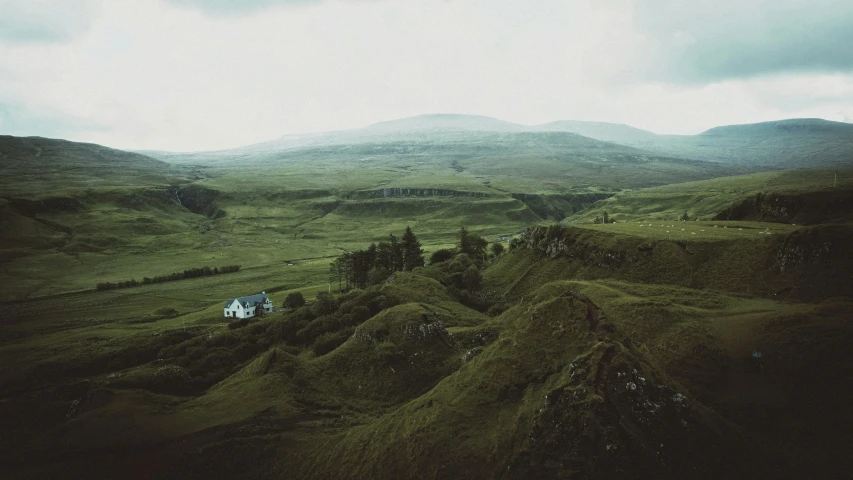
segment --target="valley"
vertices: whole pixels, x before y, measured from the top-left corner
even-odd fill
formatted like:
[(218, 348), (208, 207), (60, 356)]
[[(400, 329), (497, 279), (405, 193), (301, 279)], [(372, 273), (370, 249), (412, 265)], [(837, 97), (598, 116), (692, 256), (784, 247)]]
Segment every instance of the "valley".
[[(851, 377), (845, 351), (853, 335), (853, 132), (847, 124), (806, 119), (712, 129), (697, 136), (661, 136), (622, 125), (570, 121), (529, 127), (486, 117), (433, 115), (376, 124), (362, 129), (280, 139), (232, 150), (193, 153), (131, 152), (38, 137), (0, 137), (0, 279), (0, 446), (6, 453), (0, 466), (11, 478), (89, 477), (100, 478), (842, 478), (849, 470)], [(328, 265), (337, 258), (400, 234), (410, 226), (424, 250), (427, 265), (390, 272), (369, 287), (342, 292)], [(223, 317), (224, 300), (263, 291), (273, 299), (275, 311), (242, 324)], [(237, 272), (142, 285), (144, 277), (239, 264)], [(507, 251), (471, 256), (459, 252), (461, 227)], [(140, 281), (139, 286), (97, 291), (98, 282)], [(304, 307), (284, 307), (285, 297), (298, 292), (308, 301)], [(430, 257), (448, 248), (447, 258)]]

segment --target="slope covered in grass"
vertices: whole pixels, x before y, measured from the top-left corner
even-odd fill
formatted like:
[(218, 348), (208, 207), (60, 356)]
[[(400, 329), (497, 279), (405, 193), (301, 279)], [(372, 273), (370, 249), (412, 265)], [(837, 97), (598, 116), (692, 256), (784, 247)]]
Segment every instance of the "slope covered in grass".
[[(760, 197), (757, 208), (747, 208), (739, 215), (733, 212), (720, 219), (743, 220), (767, 220), (771, 221), (790, 220), (786, 223), (819, 223), (843, 220), (850, 210), (844, 199), (850, 197), (853, 186), (853, 171), (849, 168), (835, 169), (803, 169), (768, 172), (711, 179), (621, 192), (599, 202), (571, 217), (566, 219), (566, 223), (590, 223), (606, 211), (610, 218), (619, 222), (639, 220), (678, 220), (686, 213), (690, 219), (710, 220), (729, 209), (738, 209), (741, 204), (755, 203), (756, 195), (767, 198), (775, 194), (786, 199), (762, 204)], [(835, 208), (830, 212), (825, 212), (826, 207)], [(783, 214), (780, 207), (787, 209)]]

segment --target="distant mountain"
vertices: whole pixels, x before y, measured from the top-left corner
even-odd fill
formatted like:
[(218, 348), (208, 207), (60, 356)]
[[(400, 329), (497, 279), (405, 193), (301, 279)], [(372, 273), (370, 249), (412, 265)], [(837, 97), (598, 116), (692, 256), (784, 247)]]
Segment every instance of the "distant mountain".
[[(429, 114), (382, 122), (356, 129), (311, 134), (287, 135), (271, 141), (228, 150), (179, 154), (164, 152), (143, 152), (148, 155), (172, 163), (220, 163), (286, 159), (301, 155), (300, 150), (342, 146), (419, 144), (418, 148), (425, 156), (444, 142), (450, 142), (457, 146), (466, 143), (479, 148), (491, 148), (483, 142), (495, 141), (496, 137), (484, 134), (516, 135), (526, 133), (568, 132), (599, 141), (615, 143), (641, 150), (645, 155), (725, 163), (752, 170), (761, 169), (845, 166), (853, 165), (853, 124), (816, 119), (792, 119), (752, 124), (715, 127), (697, 135), (662, 135), (622, 124), (566, 120), (528, 126), (479, 115)], [(523, 148), (523, 142), (533, 141), (540, 146), (530, 150), (529, 154), (541, 154), (541, 138), (515, 136), (497, 140), (505, 146), (514, 143), (513, 151)], [(420, 148), (430, 144), (430, 149)]]
[(624, 124), (601, 122), (578, 121), (568, 120), (566, 121), (557, 121), (531, 127), (539, 131), (562, 131), (575, 133), (580, 135), (599, 140), (611, 142), (622, 143), (651, 140), (659, 136), (655, 133), (635, 128)]
[(714, 127), (701, 133), (702, 136), (758, 135), (767, 134), (778, 135), (782, 134), (831, 135), (849, 135), (849, 140), (853, 141), (853, 124), (814, 118), (797, 118), (776, 121), (772, 121), (749, 124), (743, 124)]
[(817, 119), (789, 119), (777, 121), (715, 127), (695, 136), (661, 135), (644, 140), (628, 141), (623, 143), (664, 155), (726, 163), (761, 169), (823, 167), (853, 166), (853, 124)]
[(360, 130), (367, 132), (401, 133), (408, 132), (443, 131), (479, 131), (502, 132), (511, 132), (530, 131), (530, 127), (501, 120), (491, 117), (476, 115), (448, 114), (427, 114), (395, 120), (376, 123)]

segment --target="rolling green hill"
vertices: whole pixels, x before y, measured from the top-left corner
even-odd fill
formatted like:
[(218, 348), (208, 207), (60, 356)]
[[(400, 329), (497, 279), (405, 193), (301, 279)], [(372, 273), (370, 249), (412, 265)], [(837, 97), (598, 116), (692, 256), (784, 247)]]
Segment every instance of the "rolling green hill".
[(716, 127), (694, 136), (659, 136), (648, 140), (628, 141), (624, 143), (660, 154), (762, 168), (850, 167), (853, 160), (853, 124), (816, 119), (791, 119), (779, 121), (754, 124)]
[[(853, 124), (816, 119), (791, 119), (753, 124), (715, 127), (697, 135), (660, 135), (621, 124), (578, 121), (559, 121), (533, 126), (520, 125), (488, 117), (467, 115), (424, 115), (385, 122), (359, 129), (300, 135), (288, 135), (272, 141), (231, 150), (190, 153), (142, 152), (168, 162), (206, 164), (265, 160), (282, 161), (290, 159), (290, 152), (321, 147), (372, 144), (374, 149), (381, 144), (404, 144), (417, 149), (420, 143), (447, 143), (479, 145), (484, 134), (492, 133), (491, 142), (498, 141), (505, 147), (519, 138), (510, 134), (551, 132), (573, 133), (597, 140), (643, 150), (643, 155), (714, 162), (755, 170), (850, 166), (853, 161)], [(497, 134), (506, 134), (509, 140), (498, 140)], [(545, 154), (549, 152), (531, 150), (530, 153)]]
[[(605, 212), (617, 222), (641, 220), (659, 220), (676, 221), (686, 214), (691, 219), (710, 220), (722, 215), (721, 219), (780, 221), (799, 224), (850, 221), (850, 200), (853, 187), (853, 169), (804, 169), (766, 172), (728, 177), (620, 192), (591, 206), (564, 221), (568, 224), (591, 223)], [(773, 195), (781, 196), (779, 200), (770, 199), (770, 204), (758, 205), (758, 209), (739, 207), (745, 203), (755, 205), (756, 196), (767, 198)], [(725, 210), (739, 209), (741, 213), (722, 214)]]
[[(546, 478), (582, 474), (589, 478), (741, 478), (835, 477), (850, 467), (845, 450), (850, 413), (843, 395), (853, 384), (846, 366), (846, 343), (850, 338), (850, 286), (832, 278), (850, 271), (850, 229), (776, 227), (771, 236), (756, 237), (733, 228), (675, 240), (641, 229), (611, 231), (601, 228), (528, 230), (516, 247), (485, 270), (481, 296), (491, 316), (460, 304), (441, 264), (395, 274), (381, 285), (339, 296), (332, 311), (319, 312), (315, 306), (275, 313), (240, 328), (225, 327), (216, 294), (227, 294), (229, 283), (216, 278), (134, 289), (30, 301), (13, 328), (19, 335), (0, 344), (0, 388), (5, 397), (0, 423), (17, 441), (4, 444), (3, 470), (18, 476), (78, 475), (125, 476), (264, 478), (398, 477)], [(766, 355), (759, 366), (748, 357), (757, 345)], [(110, 311), (87, 312), (91, 304), (113, 304)], [(178, 316), (156, 316), (164, 306), (175, 306)], [(828, 239), (834, 247), (824, 255), (816, 255)], [(784, 299), (773, 295), (781, 286)]]
[[(694, 139), (709, 138), (705, 152), (726, 152), (732, 156), (699, 161), (559, 131), (531, 131), (489, 117), (422, 116), (352, 131), (284, 138), (264, 144), (221, 152), (136, 154), (58, 140), (2, 137), (0, 212), (0, 438), (0, 472), (11, 478), (663, 478), (844, 478), (853, 467), (848, 452), (851, 441), (849, 345), (853, 338), (853, 228), (851, 224), (853, 173), (849, 167), (748, 172), (785, 163), (824, 164), (846, 149), (843, 126), (810, 121), (720, 129), (684, 141), (685, 151), (703, 152)], [(427, 253), (455, 246), (460, 226), (510, 249), (501, 255), (478, 259), (450, 253), (449, 260), (390, 274), (369, 287), (334, 294), (328, 263), (339, 256), (401, 234), (410, 225)], [(228, 322), (222, 315), (223, 300), (262, 291), (272, 296), (276, 311), (248, 322)], [(96, 285), (223, 265), (242, 265), (238, 271), (102, 291)], [(547, 128), (587, 128), (587, 134), (631, 137), (638, 142), (670, 141), (619, 125), (564, 123)], [(300, 308), (280, 307), (287, 295), (300, 292), (309, 302)], [(605, 209), (616, 224), (591, 224)], [(749, 149), (768, 148), (752, 162)], [(685, 213), (700, 221), (676, 222)]]
[(4, 196), (22, 194), (43, 196), (47, 193), (68, 188), (91, 188), (158, 184), (165, 185), (176, 182), (188, 172), (175, 171), (167, 163), (139, 154), (112, 149), (98, 145), (35, 137), (0, 136), (0, 168), (4, 176), (0, 183)]
[[(273, 154), (250, 152), (241, 157), (222, 157), (202, 167), (181, 163), (175, 166), (144, 156), (94, 146), (54, 140), (5, 138), (7, 161), (1, 167), (7, 187), (0, 196), (0, 219), (17, 234), (4, 237), (0, 246), (5, 278), (16, 279), (0, 298), (17, 299), (87, 289), (102, 281), (121, 281), (219, 264), (239, 264), (249, 268), (286, 264), (297, 260), (330, 257), (368, 241), (378, 241), (411, 225), (416, 225), (429, 251), (451, 243), (455, 233), (463, 224), (490, 238), (511, 234), (537, 222), (561, 219), (626, 186), (648, 186), (718, 176), (739, 171), (715, 164), (651, 156), (635, 149), (561, 132), (461, 132), (428, 133), (414, 140), (305, 148)], [(38, 172), (17, 183), (15, 179), (24, 170)], [(323, 281), (320, 262), (310, 274)]]

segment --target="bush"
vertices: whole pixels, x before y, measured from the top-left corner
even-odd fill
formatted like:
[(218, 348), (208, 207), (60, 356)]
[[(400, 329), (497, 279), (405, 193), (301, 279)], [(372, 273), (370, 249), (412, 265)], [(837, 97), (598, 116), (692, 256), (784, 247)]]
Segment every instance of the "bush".
[(193, 363), (189, 368), (193, 376), (212, 377), (220, 376), (233, 368), (237, 362), (230, 350), (223, 348), (215, 348), (204, 356), (198, 361)]
[(465, 289), (473, 292), (478, 291), (481, 287), (482, 279), (482, 275), (479, 269), (472, 265), (465, 270), (462, 275), (462, 284)]
[(376, 285), (381, 283), (388, 279), (391, 276), (392, 272), (380, 266), (380, 267), (375, 268), (368, 272), (367, 281), (369, 285)]
[(305, 345), (309, 345), (313, 343), (315, 339), (324, 333), (340, 329), (340, 324), (337, 318), (329, 316), (323, 316), (315, 319), (309, 323), (297, 333), (297, 338)]
[(350, 328), (349, 328), (335, 332), (328, 332), (321, 335), (315, 340), (311, 347), (314, 353), (319, 356), (330, 352), (334, 350), (344, 343), (352, 334), (354, 330)]
[(290, 317), (283, 321), (272, 324), (267, 331), (277, 340), (283, 341), (288, 344), (293, 345), (298, 344), (298, 332), (304, 328), (311, 321), (303, 317)]
[(432, 253), (430, 257), (430, 264), (432, 265), (450, 260), (452, 258), (456, 255), (455, 249), (440, 249)]
[(246, 326), (249, 322), (250, 320), (246, 318), (235, 321), (233, 321), (228, 324), (228, 328), (232, 330)]
[(241, 265), (229, 265), (220, 268), (216, 267), (212, 269), (208, 266), (186, 270), (182, 272), (177, 272), (167, 275), (159, 275), (152, 278), (148, 277), (144, 277), (141, 283), (133, 279), (116, 283), (110, 282), (104, 282), (96, 284), (96, 290), (109, 290), (113, 289), (134, 287), (138, 285), (146, 285), (171, 281), (215, 275), (222, 273), (230, 273), (240, 271)]
[(301, 292), (294, 292), (287, 295), (284, 301), (282, 307), (287, 308), (296, 309), (305, 305), (305, 300)]
[(209, 345), (215, 347), (222, 347), (235, 345), (239, 342), (237, 337), (232, 333), (226, 332), (215, 335), (207, 341)]
[(318, 316), (330, 314), (337, 310), (338, 305), (333, 296), (327, 292), (320, 292), (317, 296), (312, 308), (314, 314)]
[(352, 309), (351, 315), (352, 321), (356, 324), (360, 324), (372, 317), (371, 311), (368, 307), (364, 306), (357, 306)]
[(504, 251), (505, 249), (502, 243), (496, 242), (495, 242), (490, 246), (492, 254), (496, 257), (500, 256)]

